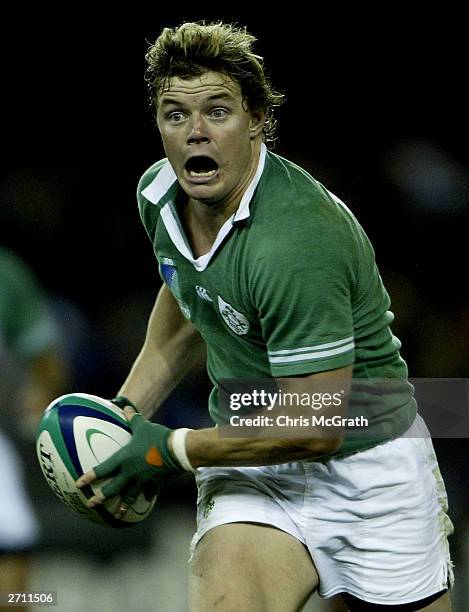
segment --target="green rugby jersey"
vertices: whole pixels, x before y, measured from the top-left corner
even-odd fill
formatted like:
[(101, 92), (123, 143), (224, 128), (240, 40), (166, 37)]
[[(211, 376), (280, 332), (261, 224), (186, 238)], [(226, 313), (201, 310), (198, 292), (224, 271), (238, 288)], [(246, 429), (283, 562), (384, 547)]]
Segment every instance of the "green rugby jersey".
[[(177, 300), (183, 313), (201, 333), (208, 346), (207, 369), (214, 386), (209, 403), (210, 413), (216, 424), (226, 424), (233, 413), (219, 404), (217, 390), (221, 379), (284, 377), (327, 371), (353, 364), (353, 379), (374, 381), (367, 390), (352, 388), (349, 404), (349, 417), (366, 414), (375, 426), (366, 437), (349, 429), (341, 449), (326, 457), (342, 455), (369, 447), (404, 432), (413, 421), (416, 411), (411, 385), (407, 383), (407, 367), (399, 353), (399, 341), (391, 333), (389, 325), (393, 318), (389, 299), (376, 266), (373, 249), (361, 226), (345, 205), (300, 167), (266, 149), (263, 144), (257, 171), (237, 210), (223, 225), (210, 252), (198, 258), (194, 257), (184, 232), (179, 211), (185, 197), (169, 162), (165, 158), (149, 168), (140, 181), (137, 194), (141, 218), (154, 247), (161, 276)], [(400, 381), (393, 393), (383, 394), (377, 383), (378, 378)]]

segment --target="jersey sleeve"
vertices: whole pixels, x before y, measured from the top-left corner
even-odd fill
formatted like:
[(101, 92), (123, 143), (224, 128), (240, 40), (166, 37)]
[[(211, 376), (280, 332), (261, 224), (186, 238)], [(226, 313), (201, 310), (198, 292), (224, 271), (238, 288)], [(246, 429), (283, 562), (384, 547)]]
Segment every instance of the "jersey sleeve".
[(354, 272), (355, 250), (353, 238), (347, 223), (342, 223), (340, 216), (332, 222), (328, 219), (312, 222), (307, 216), (292, 220), (283, 237), (271, 238), (263, 256), (258, 260), (253, 278), (252, 293), (266, 343), (271, 374), (276, 377), (310, 374), (340, 368), (354, 363), (354, 328), (352, 314), (352, 295), (355, 278)]

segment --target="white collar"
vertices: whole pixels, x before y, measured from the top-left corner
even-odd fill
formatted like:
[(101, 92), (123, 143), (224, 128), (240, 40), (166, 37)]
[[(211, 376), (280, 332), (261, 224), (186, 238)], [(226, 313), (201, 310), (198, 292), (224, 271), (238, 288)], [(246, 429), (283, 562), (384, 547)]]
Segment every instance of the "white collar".
[[(204, 271), (212, 257), (231, 229), (235, 222), (248, 218), (250, 214), (249, 204), (262, 175), (264, 168), (267, 149), (264, 143), (262, 143), (260, 153), (258, 166), (254, 177), (245, 192), (237, 209), (226, 221), (220, 229), (216, 239), (209, 252), (198, 258), (194, 258), (186, 240), (175, 211), (174, 202), (168, 201), (161, 206), (161, 217), (170, 236), (172, 241), (181, 254), (199, 271)], [(153, 180), (141, 193), (145, 198), (157, 206), (178, 179), (168, 160)]]

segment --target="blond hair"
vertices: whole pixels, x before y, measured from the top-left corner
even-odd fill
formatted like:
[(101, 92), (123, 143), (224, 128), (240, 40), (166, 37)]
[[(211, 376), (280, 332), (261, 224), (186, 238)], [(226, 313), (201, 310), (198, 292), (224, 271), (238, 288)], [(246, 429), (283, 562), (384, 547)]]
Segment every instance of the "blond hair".
[(219, 72), (228, 76), (240, 85), (242, 95), (250, 110), (264, 110), (267, 114), (263, 135), (265, 142), (274, 142), (276, 122), (273, 116), (273, 108), (280, 105), (285, 96), (274, 90), (264, 71), (263, 58), (253, 52), (252, 46), (257, 39), (244, 28), (222, 23), (189, 22), (173, 29), (165, 28), (145, 56), (148, 65), (145, 75), (149, 90), (150, 102), (157, 109), (158, 95), (167, 87), (169, 78), (173, 76), (188, 78), (199, 75), (208, 70)]

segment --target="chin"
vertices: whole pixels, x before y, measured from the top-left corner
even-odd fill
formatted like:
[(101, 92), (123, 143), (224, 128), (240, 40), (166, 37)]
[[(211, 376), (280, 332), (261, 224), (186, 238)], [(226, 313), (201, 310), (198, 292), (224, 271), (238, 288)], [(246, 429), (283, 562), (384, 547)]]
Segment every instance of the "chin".
[(222, 197), (220, 190), (213, 186), (207, 185), (198, 185), (196, 186), (192, 185), (182, 184), (182, 188), (188, 196), (190, 198), (194, 200), (200, 201), (207, 204), (219, 202)]

